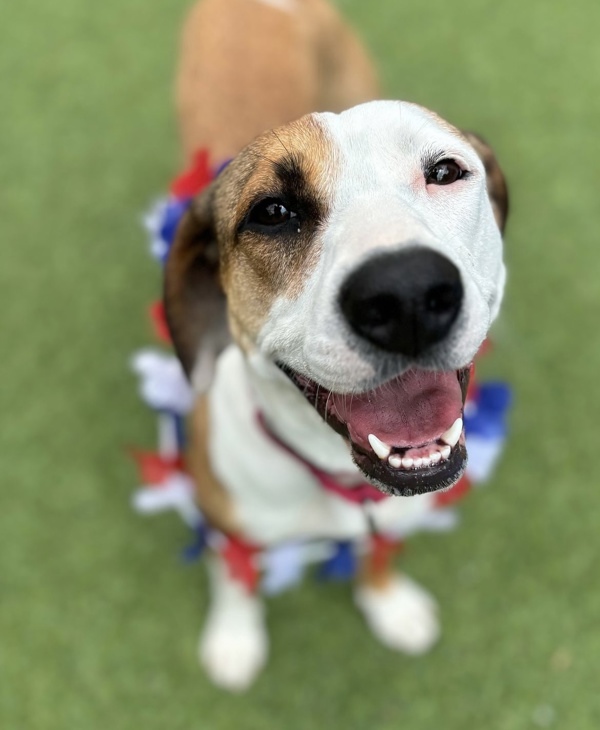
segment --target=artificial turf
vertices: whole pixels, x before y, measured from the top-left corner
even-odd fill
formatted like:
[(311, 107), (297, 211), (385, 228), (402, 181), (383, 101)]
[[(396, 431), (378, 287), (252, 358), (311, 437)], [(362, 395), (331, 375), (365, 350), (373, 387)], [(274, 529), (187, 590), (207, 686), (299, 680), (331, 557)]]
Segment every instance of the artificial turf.
[(442, 730), (555, 728), (593, 730), (600, 728), (600, 572), (598, 568), (600, 503), (597, 491), (600, 264), (597, 216), (600, 108), (600, 5), (596, 2), (433, 0), (346, 0), (340, 4), (361, 29), (380, 64), (388, 95), (423, 102), (458, 124), (481, 132), (493, 143), (509, 177), (513, 206), (506, 242), (510, 277), (503, 317), (495, 329), (496, 349), (482, 370), (511, 382), (517, 395), (509, 444), (493, 482), (464, 503), (462, 528), (448, 536), (417, 536), (403, 561), (408, 572), (429, 587), (441, 601), (444, 637), (433, 653), (417, 660), (394, 655), (375, 643), (350, 604), (349, 586), (306, 584), (268, 602), (273, 654), (267, 669), (247, 696), (232, 697), (212, 687), (197, 666), (195, 647), (207, 596), (202, 567), (181, 567), (176, 554), (188, 535), (174, 516), (141, 520), (127, 504), (137, 477), (122, 448), (129, 443), (152, 444), (154, 421), (138, 400), (126, 363), (131, 350), (150, 341), (144, 310), (158, 290), (158, 272), (147, 255), (138, 215), (177, 169), (179, 159), (171, 100), (176, 38), (186, 0), (126, 0), (38, 2), (22, 0), (4, 8), (0, 52), (0, 166), (2, 386), (0, 390), (2, 487), (0, 518), (0, 727), (7, 730), (85, 728), (243, 730), (312, 728)]

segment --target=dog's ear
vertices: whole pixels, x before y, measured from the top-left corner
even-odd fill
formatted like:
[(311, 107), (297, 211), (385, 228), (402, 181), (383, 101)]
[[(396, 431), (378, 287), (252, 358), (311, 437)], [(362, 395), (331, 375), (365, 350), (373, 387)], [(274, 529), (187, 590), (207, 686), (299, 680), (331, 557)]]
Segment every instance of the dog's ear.
[(198, 392), (206, 391), (212, 379), (216, 359), (229, 341), (226, 312), (226, 299), (220, 284), (219, 271), (219, 251), (214, 229), (213, 205), (214, 189), (212, 185), (195, 198), (180, 222), (165, 266), (164, 295), (165, 312), (172, 340), (177, 354), (188, 377)]
[(495, 155), (489, 144), (482, 137), (472, 132), (468, 131), (463, 133), (468, 141), (478, 154), (484, 165), (486, 173), (488, 193), (496, 220), (501, 232), (504, 232), (509, 208), (509, 203), (508, 190), (505, 177), (502, 171)]

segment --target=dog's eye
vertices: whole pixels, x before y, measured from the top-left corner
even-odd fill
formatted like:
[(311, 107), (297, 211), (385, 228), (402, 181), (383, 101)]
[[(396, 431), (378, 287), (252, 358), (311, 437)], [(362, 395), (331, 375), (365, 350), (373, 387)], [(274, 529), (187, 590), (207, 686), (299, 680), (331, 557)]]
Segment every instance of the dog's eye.
[(443, 185), (449, 185), (462, 178), (466, 175), (466, 171), (462, 169), (456, 161), (450, 159), (446, 159), (432, 165), (426, 172), (426, 184)]
[(296, 213), (289, 209), (282, 200), (272, 198), (266, 198), (255, 205), (251, 210), (248, 217), (247, 222), (261, 226), (273, 227), (282, 225), (296, 217)]

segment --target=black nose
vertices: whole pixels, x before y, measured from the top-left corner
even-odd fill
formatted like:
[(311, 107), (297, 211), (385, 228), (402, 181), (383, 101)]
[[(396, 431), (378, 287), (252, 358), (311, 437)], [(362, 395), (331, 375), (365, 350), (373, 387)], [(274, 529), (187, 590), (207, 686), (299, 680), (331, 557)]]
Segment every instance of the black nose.
[(351, 274), (342, 287), (339, 301), (343, 313), (352, 328), (358, 335), (386, 351), (416, 357), (432, 345), (441, 341), (449, 332), (459, 312), (463, 295), (463, 288), (458, 270), (448, 259), (432, 250), (420, 246), (400, 252), (380, 256), (369, 261)]

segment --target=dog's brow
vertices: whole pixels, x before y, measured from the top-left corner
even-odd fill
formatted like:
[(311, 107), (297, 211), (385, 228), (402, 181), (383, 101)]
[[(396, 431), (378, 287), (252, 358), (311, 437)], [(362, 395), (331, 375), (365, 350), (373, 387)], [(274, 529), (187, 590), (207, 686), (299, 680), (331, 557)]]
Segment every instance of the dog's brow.
[(428, 148), (424, 150), (421, 157), (421, 161), (422, 169), (426, 170), (439, 161), (449, 156), (447, 152), (439, 148), (428, 147)]
[(306, 187), (306, 180), (299, 157), (294, 155), (289, 155), (274, 163), (274, 169), (275, 173), (284, 187), (295, 192), (304, 191)]

